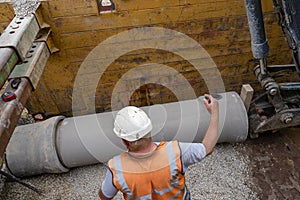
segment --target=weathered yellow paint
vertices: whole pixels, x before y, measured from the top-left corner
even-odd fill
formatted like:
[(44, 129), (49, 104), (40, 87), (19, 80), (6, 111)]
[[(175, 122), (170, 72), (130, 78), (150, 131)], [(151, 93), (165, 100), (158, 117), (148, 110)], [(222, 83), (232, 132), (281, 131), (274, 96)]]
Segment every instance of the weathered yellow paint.
[(261, 3), (262, 1), (262, 6), (263, 12), (273, 12), (274, 10), (274, 6), (272, 1), (266, 0), (262, 0)]
[(7, 26), (14, 17), (14, 12), (13, 8), (12, 3), (11, 1), (1, 0), (0, 3), (0, 12), (1, 10), (0, 17), (0, 33), (2, 33)]
[[(174, 22), (192, 20), (197, 20), (207, 18), (212, 18), (224, 16), (229, 16), (233, 15), (229, 10), (235, 9), (234, 15), (239, 15), (245, 13), (245, 9), (242, 1), (232, 1), (229, 5), (227, 1), (222, 1), (217, 4), (212, 2), (183, 6), (166, 7), (158, 9), (146, 9), (127, 11), (120, 11), (113, 14), (104, 14), (99, 16), (95, 15), (78, 15), (63, 17), (54, 18), (52, 24), (51, 23), (53, 29), (63, 33), (68, 33), (82, 31), (92, 31), (112, 28), (123, 27), (131, 27), (147, 25), (152, 24), (157, 24), (167, 22)], [(51, 6), (48, 7), (51, 9)], [(199, 8), (201, 9), (199, 12)]]
[[(133, 105), (139, 106), (176, 101), (178, 100), (175, 94), (168, 88), (154, 83), (145, 85), (144, 79), (148, 78), (156, 82), (161, 81), (165, 83), (171, 83), (182, 92), (185, 97), (189, 98), (185, 83), (178, 78), (183, 75), (198, 96), (209, 91), (202, 76), (210, 77), (211, 82), (216, 81), (216, 70), (220, 72), (227, 91), (232, 90), (239, 92), (242, 84), (249, 83), (257, 90), (261, 89), (253, 73), (253, 67), (257, 64), (254, 60), (251, 51), (251, 43), (245, 8), (243, 0), (146, 0), (142, 1), (134, 0), (114, 0), (116, 7), (116, 12), (107, 14), (99, 14), (96, 0), (50, 0), (42, 2), (42, 9), (44, 20), (52, 27), (55, 46), (59, 48), (60, 52), (51, 55), (39, 85), (28, 104), (28, 109), (33, 113), (41, 112), (50, 115), (63, 114), (68, 116), (72, 114), (72, 100), (75, 110), (82, 114), (97, 112), (109, 111), (112, 107), (111, 103), (112, 93), (118, 80), (129, 70), (143, 64), (158, 63), (171, 67), (179, 73), (168, 76), (157, 77), (154, 72), (150, 70), (141, 77), (128, 80), (120, 87), (116, 97), (115, 108), (121, 108), (128, 100)], [(72, 99), (74, 81), (78, 71), (86, 57), (97, 45), (110, 37), (122, 32), (134, 28), (147, 26), (168, 28), (186, 34), (205, 48), (219, 68), (211, 70), (207, 59), (197, 57), (193, 48), (189, 47), (180, 50), (200, 60), (204, 67), (201, 75), (190, 63), (174, 53), (156, 49), (141, 49), (122, 55), (113, 62), (100, 77), (100, 71), (104, 68), (101, 63), (105, 60), (96, 59), (88, 62), (85, 74), (81, 75), (86, 81), (79, 86), (81, 92), (77, 98)], [(286, 44), (274, 14), (271, 1), (263, 1), (265, 27), (270, 47), (270, 55), (267, 61), (271, 64), (286, 64), (291, 62), (291, 53)], [(96, 92), (91, 91), (90, 85), (98, 81), (90, 78), (91, 74), (99, 76), (99, 80)], [(117, 42), (110, 46), (113, 54), (115, 48), (121, 47), (126, 44)], [(216, 82), (215, 88), (208, 88), (213, 91), (217, 91), (219, 82)], [(174, 38), (165, 38), (175, 43), (180, 43)], [(135, 41), (127, 37), (129, 44), (134, 45)], [(91, 108), (91, 102), (95, 102), (95, 108)], [(134, 90), (133, 94), (127, 93)]]
[(1, 11), (0, 18), (0, 22), (10, 22), (14, 16), (14, 11), (12, 5), (7, 3), (1, 3), (0, 1), (0, 7)]
[(55, 18), (56, 17), (76, 16), (77, 15), (98, 15), (97, 1), (95, 0), (62, 0), (64, 1), (58, 0), (51, 0), (51, 1), (48, 8), (51, 14), (51, 17)]
[(7, 23), (0, 23), (0, 33), (4, 33), (3, 32), (7, 26)]

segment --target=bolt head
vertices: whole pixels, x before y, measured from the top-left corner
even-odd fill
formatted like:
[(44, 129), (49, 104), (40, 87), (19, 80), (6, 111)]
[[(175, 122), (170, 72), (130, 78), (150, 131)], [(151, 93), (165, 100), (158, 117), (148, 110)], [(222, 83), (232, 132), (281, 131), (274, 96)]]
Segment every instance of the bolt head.
[(268, 92), (273, 96), (277, 94), (277, 89), (276, 88), (273, 88)]
[(281, 115), (280, 120), (282, 123), (287, 124), (291, 123), (293, 121), (293, 117), (294, 117), (293, 113), (285, 113)]
[(293, 119), (290, 117), (284, 120), (285, 125), (286, 124), (287, 124), (291, 123)]

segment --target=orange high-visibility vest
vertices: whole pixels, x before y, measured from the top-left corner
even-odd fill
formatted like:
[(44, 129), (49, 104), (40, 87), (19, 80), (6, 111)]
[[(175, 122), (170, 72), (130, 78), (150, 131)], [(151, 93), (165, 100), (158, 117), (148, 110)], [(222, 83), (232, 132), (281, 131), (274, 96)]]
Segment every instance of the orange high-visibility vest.
[(179, 144), (176, 140), (171, 142), (161, 142), (160, 144), (154, 152), (144, 157), (134, 157), (128, 153), (124, 152), (109, 161), (109, 166), (113, 175), (113, 182), (116, 188), (122, 192), (126, 200), (129, 199), (133, 200), (136, 199), (144, 200), (155, 199), (183, 199), (186, 191), (185, 186), (185, 178), (182, 172), (182, 167)]

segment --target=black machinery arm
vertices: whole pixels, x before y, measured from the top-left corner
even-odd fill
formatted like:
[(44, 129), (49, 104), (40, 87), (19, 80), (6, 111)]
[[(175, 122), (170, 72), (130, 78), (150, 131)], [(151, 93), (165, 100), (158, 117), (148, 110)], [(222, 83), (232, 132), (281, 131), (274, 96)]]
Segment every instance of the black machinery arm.
[(286, 83), (277, 83), (274, 76), (272, 74), (289, 70), (299, 74), (300, 54), (299, 55), (300, 45), (299, 39), (300, 33), (300, 1), (273, 0), (273, 2), (279, 25), (282, 27), (283, 33), (291, 49), (295, 64), (270, 66), (267, 63), (267, 59), (269, 52), (269, 47), (265, 32), (261, 0), (245, 0), (245, 5), (247, 13), (249, 27), (250, 29), (252, 50), (254, 58), (259, 61), (259, 65), (253, 69), (258, 81), (265, 91), (263, 94), (257, 96), (252, 102), (249, 113), (250, 137), (258, 137), (258, 134), (267, 131), (274, 131), (282, 128), (300, 125), (300, 82)]

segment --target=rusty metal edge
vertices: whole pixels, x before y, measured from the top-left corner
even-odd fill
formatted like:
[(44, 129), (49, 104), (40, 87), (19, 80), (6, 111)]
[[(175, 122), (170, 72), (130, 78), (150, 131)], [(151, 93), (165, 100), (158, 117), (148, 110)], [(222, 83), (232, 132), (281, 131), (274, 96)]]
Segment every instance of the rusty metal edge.
[[(22, 78), (20, 84), (17, 89), (13, 89), (10, 84), (8, 86), (5, 91), (10, 91), (15, 93), (16, 97), (17, 98), (13, 100), (8, 102), (3, 102), (2, 98), (1, 100), (1, 104), (2, 104), (1, 108), (0, 127), (0, 157), (2, 157), (5, 151), (7, 145), (21, 115), (24, 108), (24, 106), (29, 98), (32, 92), (32, 87), (30, 83), (26, 78)], [(14, 80), (11, 80), (10, 83), (12, 82)]]
[(18, 56), (15, 51), (11, 48), (0, 48), (0, 56), (1, 54), (0, 61), (0, 88), (2, 88), (12, 70), (13, 70), (15, 66), (18, 62), (19, 60)]

